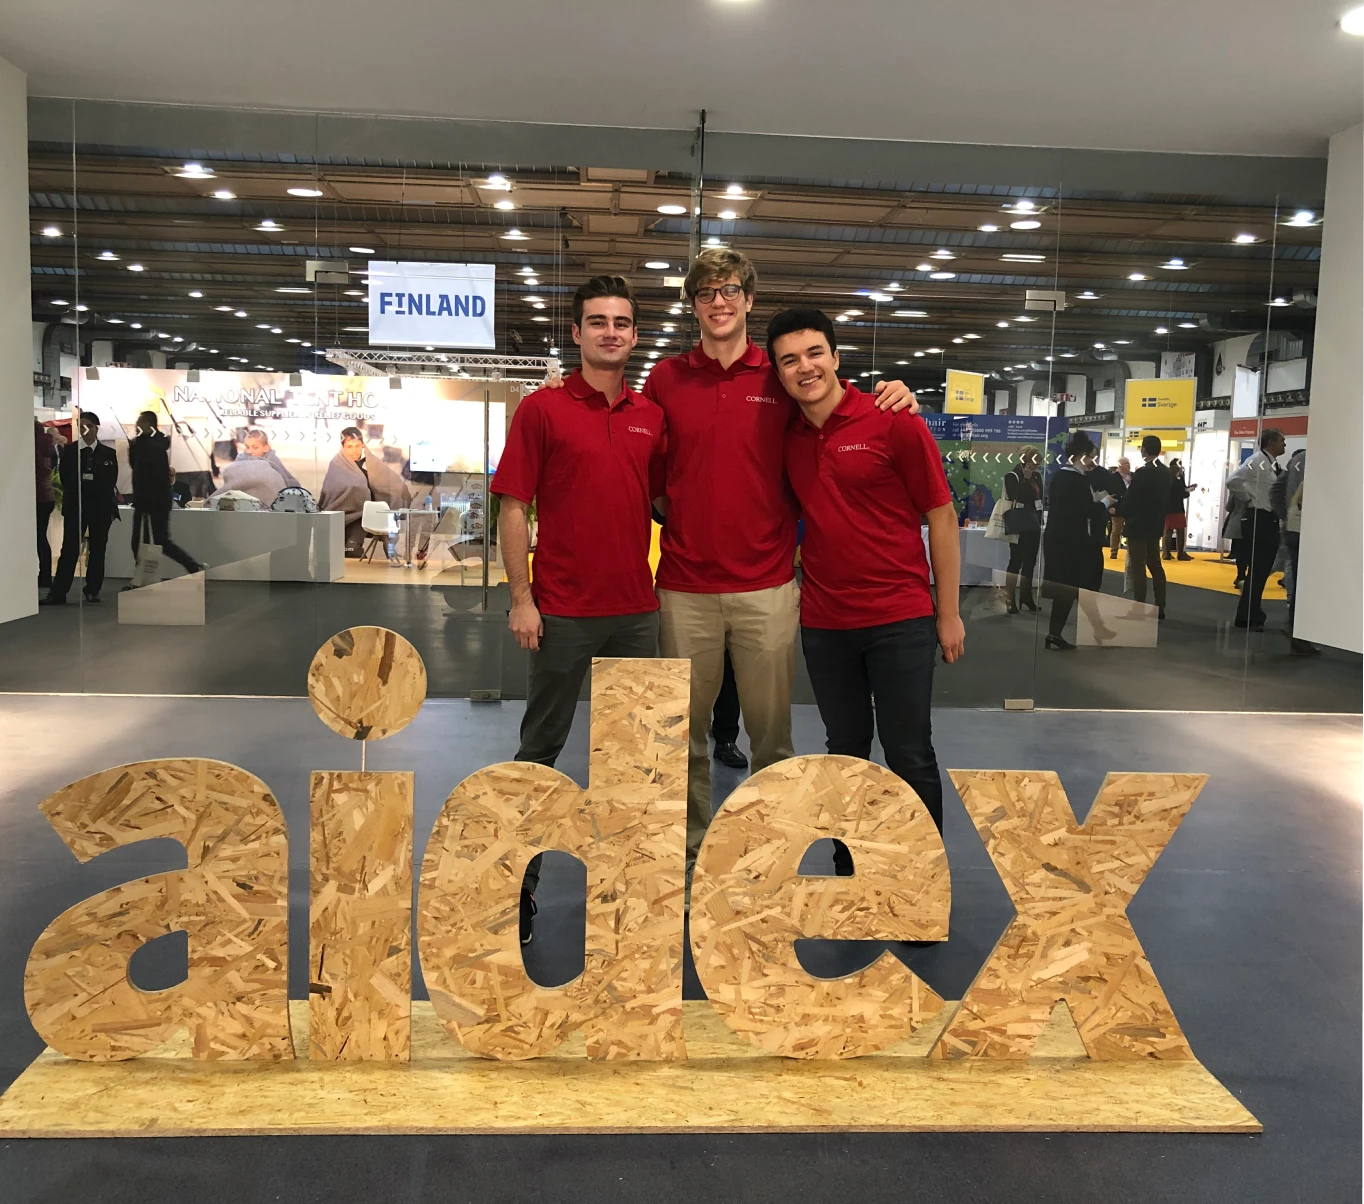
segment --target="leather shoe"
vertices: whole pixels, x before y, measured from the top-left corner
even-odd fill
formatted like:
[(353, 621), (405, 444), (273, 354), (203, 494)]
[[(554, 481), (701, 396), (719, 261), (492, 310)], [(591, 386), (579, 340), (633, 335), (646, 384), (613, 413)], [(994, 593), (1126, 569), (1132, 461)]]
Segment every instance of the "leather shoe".
[(40, 606), (48, 606), (65, 605), (67, 601), (66, 597), (49, 594), (38, 600)]
[(713, 754), (714, 759), (731, 768), (738, 769), (748, 769), (748, 760), (734, 742), (717, 742)]

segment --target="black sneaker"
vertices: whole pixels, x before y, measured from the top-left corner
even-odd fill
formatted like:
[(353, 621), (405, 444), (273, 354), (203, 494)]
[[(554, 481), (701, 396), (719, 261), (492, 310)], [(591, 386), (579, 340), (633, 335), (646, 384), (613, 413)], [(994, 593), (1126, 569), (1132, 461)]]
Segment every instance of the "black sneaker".
[(748, 760), (734, 742), (717, 742), (713, 754), (714, 759), (731, 768), (738, 769), (746, 769), (748, 765)]
[(96, 605), (101, 604), (102, 600), (98, 594), (83, 594), (82, 597), (84, 603), (90, 605)]
[(57, 596), (49, 594), (38, 600), (40, 606), (51, 606), (64, 605), (68, 602), (65, 596)]
[(538, 911), (533, 894), (523, 889), (520, 893), (519, 927), (520, 943), (523, 947), (531, 942), (533, 935), (533, 920)]

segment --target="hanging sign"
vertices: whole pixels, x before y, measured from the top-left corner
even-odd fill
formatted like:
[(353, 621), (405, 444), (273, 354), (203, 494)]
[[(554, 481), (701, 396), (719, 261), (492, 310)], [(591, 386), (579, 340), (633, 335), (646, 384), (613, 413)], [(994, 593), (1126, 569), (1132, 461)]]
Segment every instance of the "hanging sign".
[(372, 345), (423, 346), (495, 350), (494, 320), (495, 272), (494, 265), (413, 262), (369, 261), (369, 340)]
[(1125, 410), (1125, 423), (1130, 428), (1163, 427), (1191, 427), (1194, 419), (1196, 381), (1189, 378), (1171, 379), (1134, 379), (1126, 381)]
[(945, 393), (945, 412), (960, 414), (984, 414), (984, 375), (953, 369), (948, 369)]

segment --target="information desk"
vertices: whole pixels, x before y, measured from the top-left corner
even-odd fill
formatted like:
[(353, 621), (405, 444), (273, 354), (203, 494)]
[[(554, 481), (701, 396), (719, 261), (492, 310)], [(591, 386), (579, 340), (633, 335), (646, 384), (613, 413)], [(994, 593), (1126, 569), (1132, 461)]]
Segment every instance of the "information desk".
[[(172, 510), (170, 522), (170, 538), (194, 558), (208, 565), (208, 579), (233, 580), (326, 582), (343, 578), (345, 551), (344, 516), (341, 512), (299, 513), (264, 511), (223, 511), (193, 508)], [(110, 530), (106, 572), (112, 578), (131, 578), (133, 571), (131, 544), (133, 509), (125, 506), (120, 508), (120, 520)], [(161, 568), (162, 576), (179, 576), (183, 570), (167, 557)]]

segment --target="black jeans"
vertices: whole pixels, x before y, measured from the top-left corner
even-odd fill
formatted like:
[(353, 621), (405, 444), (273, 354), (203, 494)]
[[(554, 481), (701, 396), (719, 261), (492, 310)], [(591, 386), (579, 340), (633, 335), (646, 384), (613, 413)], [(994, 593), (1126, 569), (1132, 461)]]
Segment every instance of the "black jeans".
[(135, 566), (142, 538), (144, 523), (150, 526), (150, 542), (161, 547), (162, 553), (178, 563), (189, 573), (199, 572), (201, 566), (193, 557), (170, 539), (169, 530), (169, 507), (164, 509), (148, 510), (134, 510), (131, 537), (131, 547)]
[(1010, 604), (1016, 605), (1015, 591), (1021, 586), (1021, 598), (1026, 603), (1033, 603), (1033, 581), (1040, 543), (1041, 533), (1040, 528), (1019, 533), (1015, 542), (1011, 545), (1006, 577), (1006, 597)]
[(801, 639), (807, 668), (826, 733), (828, 752), (869, 759), (874, 729), (880, 739), (888, 767), (915, 790), (941, 833), (943, 820), (943, 791), (931, 733), (932, 680), (938, 649), (935, 617), (928, 616), (872, 627), (838, 630), (801, 627)]
[[(594, 657), (656, 657), (658, 645), (658, 612), (639, 614), (575, 618), (541, 614), (544, 630), (538, 651), (531, 653), (528, 693), (516, 760), (553, 766), (568, 737), (582, 686)], [(533, 893), (540, 877), (541, 858), (538, 854), (529, 864), (523, 886)]]
[(739, 735), (741, 711), (732, 662), (727, 648), (724, 655), (724, 673), (720, 690), (713, 708), (711, 731), (717, 745), (736, 743)]
[(1247, 513), (1243, 522), (1243, 533), (1248, 545), (1249, 563), (1235, 615), (1235, 624), (1240, 627), (1262, 625), (1266, 617), (1263, 609), (1262, 596), (1278, 551), (1280, 539), (1278, 518), (1272, 511), (1252, 510)]
[(52, 581), (52, 555), (47, 533), (49, 522), (55, 503), (51, 501), (37, 501), (36, 506), (36, 546), (38, 561), (38, 584), (40, 588), (50, 588)]
[(114, 516), (113, 508), (87, 506), (72, 498), (67, 498), (63, 513), (63, 543), (49, 595), (56, 599), (65, 600), (73, 582), (83, 534), (88, 537), (87, 561), (83, 589), (85, 597), (99, 597), (104, 580), (107, 539)]

